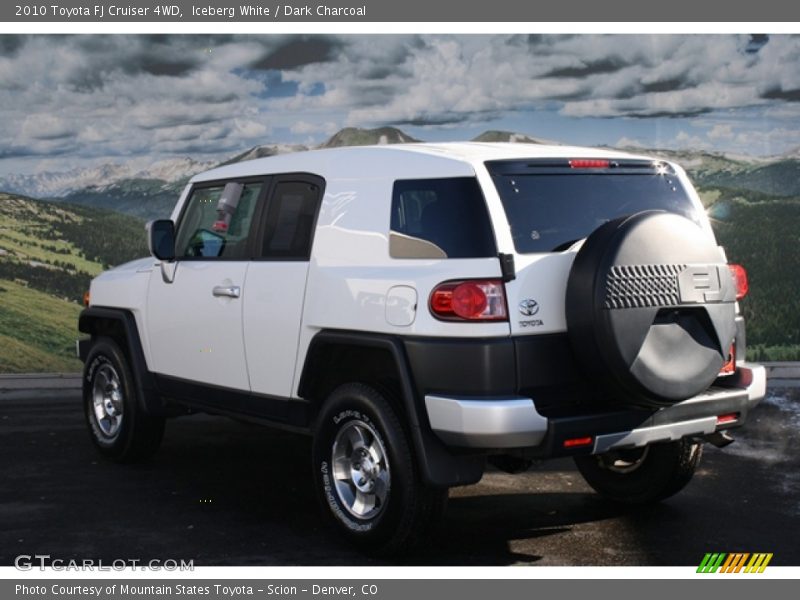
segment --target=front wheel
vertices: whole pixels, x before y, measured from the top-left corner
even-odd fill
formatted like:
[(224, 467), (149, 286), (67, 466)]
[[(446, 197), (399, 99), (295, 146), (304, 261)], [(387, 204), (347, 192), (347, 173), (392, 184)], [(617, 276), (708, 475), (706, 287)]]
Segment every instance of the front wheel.
[(389, 401), (378, 391), (366, 385), (353, 383), (344, 385), (335, 390), (326, 401), (318, 418), (312, 447), (313, 465), (316, 488), (321, 504), (338, 529), (364, 552), (383, 555), (396, 554), (410, 550), (424, 537), (442, 514), (447, 497), (447, 489), (427, 487), (421, 480), (407, 435)]
[(94, 341), (86, 359), (83, 376), (83, 397), (84, 411), (91, 439), (101, 453), (119, 462), (132, 462), (150, 457), (160, 446), (164, 430), (164, 418), (147, 415), (138, 403), (137, 384), (133, 377), (125, 355), (117, 343), (109, 337), (98, 337)]
[(581, 474), (588, 484), (603, 496), (613, 501), (630, 505), (641, 505), (661, 501), (679, 492), (691, 481), (702, 454), (702, 445), (685, 439), (674, 442), (655, 444), (641, 448), (612, 451), (605, 454), (575, 457), (575, 462)]

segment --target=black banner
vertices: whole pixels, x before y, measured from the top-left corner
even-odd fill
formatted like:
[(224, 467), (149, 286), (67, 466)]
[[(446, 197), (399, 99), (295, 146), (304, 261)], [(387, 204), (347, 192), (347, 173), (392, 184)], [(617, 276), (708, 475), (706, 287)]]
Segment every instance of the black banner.
[(162, 2), (139, 0), (35, 0), (4, 3), (0, 6), (0, 20), (12, 22), (337, 22), (642, 22), (787, 22), (800, 20), (800, 4), (778, 0), (762, 0), (756, 4), (739, 0), (724, 2), (673, 0), (668, 3), (656, 4), (634, 0), (610, 0), (606, 2), (520, 2), (516, 0), (494, 0), (490, 2), (473, 0), (454, 1), (407, 0), (392, 2), (385, 0), (325, 0), (321, 1), (293, 0), (166, 0)]

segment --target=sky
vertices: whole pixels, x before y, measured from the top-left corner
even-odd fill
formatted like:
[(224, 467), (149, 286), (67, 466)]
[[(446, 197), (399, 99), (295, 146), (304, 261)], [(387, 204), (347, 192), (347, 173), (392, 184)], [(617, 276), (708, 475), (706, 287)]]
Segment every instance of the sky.
[(343, 127), (395, 126), (425, 141), (465, 140), (489, 129), (510, 130), (564, 143), (678, 149), (698, 149), (759, 156), (784, 154), (800, 148), (800, 35), (235, 35), (190, 35), (0, 35), (0, 175), (64, 170), (109, 162), (156, 161), (166, 157), (212, 158), (232, 155), (256, 145), (276, 143), (318, 144)]

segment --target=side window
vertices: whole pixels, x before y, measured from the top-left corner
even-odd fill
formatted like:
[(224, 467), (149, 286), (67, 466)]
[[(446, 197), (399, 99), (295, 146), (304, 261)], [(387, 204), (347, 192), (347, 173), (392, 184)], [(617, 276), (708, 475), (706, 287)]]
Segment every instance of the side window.
[(176, 236), (176, 258), (215, 258), (248, 259), (247, 245), (253, 218), (263, 186), (262, 182), (246, 183), (228, 182), (230, 183), (197, 188), (192, 193)]
[(390, 242), (390, 256), (394, 258), (479, 258), (496, 256), (497, 252), (489, 216), (477, 179), (466, 177), (462, 178), (407, 180), (397, 180), (394, 185), (392, 204)]
[(307, 260), (310, 256), (311, 246), (316, 218), (321, 199), (321, 185), (308, 180), (290, 180), (284, 179), (277, 182), (269, 199), (262, 253), (263, 257)]

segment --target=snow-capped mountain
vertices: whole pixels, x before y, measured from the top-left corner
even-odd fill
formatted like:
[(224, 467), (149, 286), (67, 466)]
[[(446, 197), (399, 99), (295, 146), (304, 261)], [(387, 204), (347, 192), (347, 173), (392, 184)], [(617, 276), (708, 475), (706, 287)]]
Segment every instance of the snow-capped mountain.
[(46, 172), (29, 175), (9, 175), (0, 179), (0, 190), (41, 198), (63, 198), (79, 190), (89, 189), (102, 190), (118, 184), (125, 180), (142, 180), (157, 181), (170, 184), (184, 180), (199, 172), (206, 170), (216, 165), (219, 161), (197, 161), (190, 158), (170, 158), (156, 161), (143, 166), (137, 161), (126, 163), (110, 163), (89, 167), (79, 168), (61, 172)]
[[(156, 161), (142, 159), (119, 163), (112, 163), (60, 172), (44, 172), (31, 175), (10, 175), (0, 178), (0, 190), (36, 198), (52, 199), (131, 214), (146, 219), (167, 216), (186, 180), (195, 174), (214, 167), (314, 148), (308, 145), (272, 143), (253, 147), (231, 157), (197, 160), (189, 157), (164, 159)], [(800, 149), (778, 157), (754, 157), (704, 151), (647, 149), (639, 147), (618, 148), (641, 153), (674, 160), (685, 167), (696, 184), (707, 187), (736, 188), (764, 194), (787, 197), (800, 195)], [(409, 143), (420, 141), (393, 126), (368, 129), (350, 127), (341, 130), (316, 148), (362, 145)], [(553, 141), (513, 131), (488, 130), (472, 139), (477, 142), (508, 142), (526, 144), (558, 144)]]

